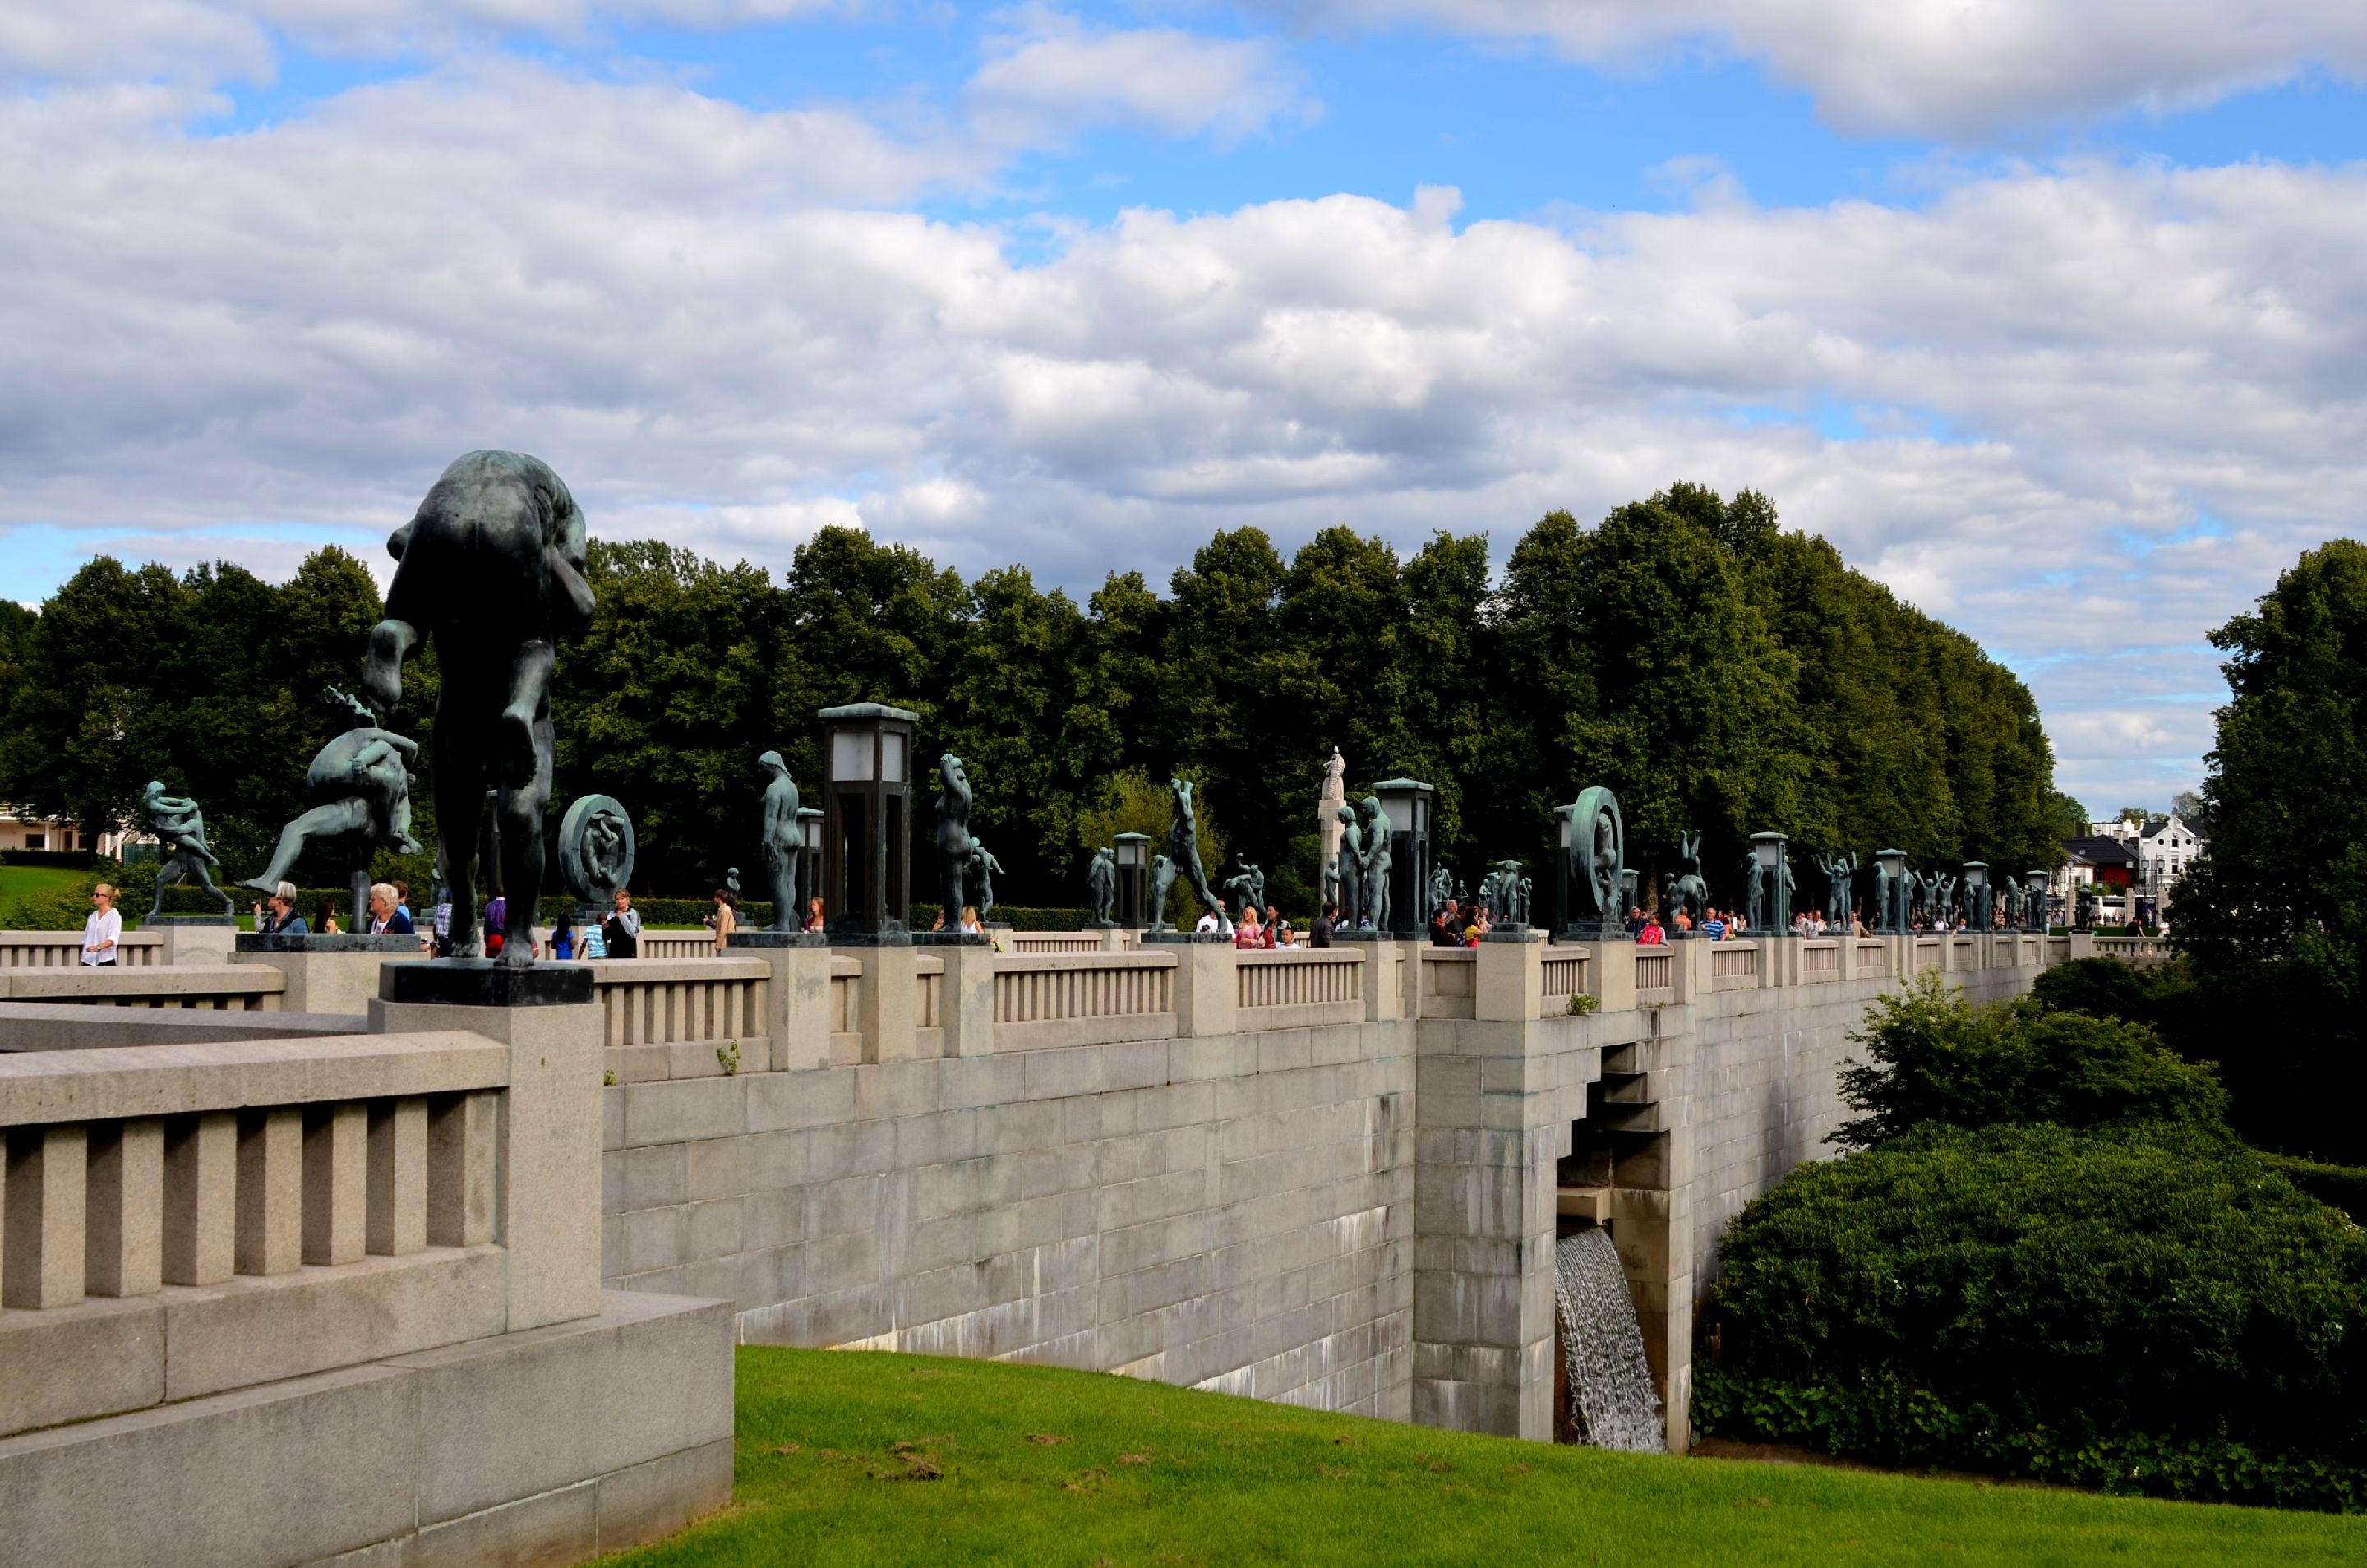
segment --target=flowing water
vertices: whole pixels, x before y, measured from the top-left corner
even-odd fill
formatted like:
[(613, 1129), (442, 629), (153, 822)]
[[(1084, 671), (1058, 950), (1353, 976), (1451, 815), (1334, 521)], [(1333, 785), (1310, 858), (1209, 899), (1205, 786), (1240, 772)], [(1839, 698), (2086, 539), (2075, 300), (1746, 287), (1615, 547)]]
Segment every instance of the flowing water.
[(1608, 1232), (1591, 1227), (1560, 1240), (1556, 1256), (1557, 1317), (1567, 1364), (1572, 1412), (1583, 1441), (1603, 1448), (1633, 1451), (1660, 1451), (1665, 1446), (1663, 1427), (1628, 1286)]

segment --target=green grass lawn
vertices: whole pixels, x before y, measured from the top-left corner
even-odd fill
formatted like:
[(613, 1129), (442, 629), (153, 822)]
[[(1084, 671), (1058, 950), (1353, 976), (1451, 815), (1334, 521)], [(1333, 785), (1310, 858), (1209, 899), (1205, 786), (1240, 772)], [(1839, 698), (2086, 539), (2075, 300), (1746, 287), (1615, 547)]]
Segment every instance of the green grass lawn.
[(94, 874), (52, 866), (27, 866), (0, 864), (0, 906), (46, 888), (76, 885), (90, 878)]
[(1918, 1560), (2024, 1565), (2121, 1560), (2154, 1565), (2367, 1562), (2367, 1519), (2150, 1501), (1792, 1465), (1617, 1454), (1477, 1437), (1324, 1414), (1107, 1376), (1022, 1366), (884, 1354), (747, 1348), (738, 1353), (737, 1502), (670, 1541), (612, 1560), (632, 1564), (1447, 1562), (1676, 1565), (1893, 1563)]

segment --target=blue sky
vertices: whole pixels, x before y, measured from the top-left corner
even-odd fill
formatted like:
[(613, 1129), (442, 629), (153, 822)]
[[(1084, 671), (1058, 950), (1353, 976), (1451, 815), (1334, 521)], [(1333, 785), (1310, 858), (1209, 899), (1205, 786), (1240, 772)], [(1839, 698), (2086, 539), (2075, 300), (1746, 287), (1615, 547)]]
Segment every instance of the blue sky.
[(28, 373), (0, 394), (0, 592), (37, 601), (96, 549), (186, 563), (221, 553), (277, 574), (331, 540), (369, 558), (445, 458), (472, 445), (522, 446), (557, 463), (601, 527), (779, 565), (821, 523), (856, 523), (973, 571), (1017, 556), (1044, 580), (1088, 589), (1115, 566), (1164, 574), (1215, 528), (1256, 523), (1285, 547), (1337, 521), (1412, 546), (1436, 527), (1488, 530), (1501, 549), (1550, 506), (1591, 514), (1677, 479), (1755, 487), (1911, 600), (1976, 635), (2038, 692), (2067, 786), (2101, 812), (2193, 784), (2221, 688), (2203, 633), (2268, 588), (2302, 548), (2356, 527), (2367, 289), (2350, 282), (2367, 238), (2367, 6), (2299, 0), (2259, 13), (2110, 1), (1965, 10), (1944, 0), (1381, 0), (974, 8), (699, 0), (154, 0), (130, 22), (60, 0), (32, 0), (0, 26), (0, 197), (12, 211), (0, 343)]

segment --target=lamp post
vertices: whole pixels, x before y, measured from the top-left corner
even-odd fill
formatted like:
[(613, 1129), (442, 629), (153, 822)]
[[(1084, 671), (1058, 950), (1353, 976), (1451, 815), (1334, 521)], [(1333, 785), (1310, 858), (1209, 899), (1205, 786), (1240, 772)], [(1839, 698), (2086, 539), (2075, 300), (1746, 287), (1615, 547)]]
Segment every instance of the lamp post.
[(1115, 838), (1116, 925), (1138, 931), (1148, 924), (1148, 879), (1150, 836), (1138, 833), (1119, 833)]
[(1874, 932), (1881, 935), (1902, 935), (1908, 931), (1907, 857), (1904, 852), (1895, 849), (1884, 849), (1874, 857), (1878, 869)]
[(2044, 934), (2052, 924), (2051, 874), (2044, 869), (2027, 871), (2024, 874), (2025, 901), (2029, 911), (2028, 925)]
[(1639, 896), (1639, 873), (1636, 868), (1623, 867), (1620, 874), (1622, 895), (1622, 908), (1620, 913), (1623, 925), (1630, 911), (1640, 908)]
[(1964, 864), (1964, 883), (1968, 919), (1968, 928), (1972, 932), (1986, 933), (1991, 930), (1991, 900), (1988, 889), (1987, 863), (1968, 862)]
[(1751, 835), (1752, 853), (1756, 866), (1755, 893), (1748, 918), (1753, 937), (1797, 935), (1790, 925), (1791, 877), (1786, 856), (1786, 836), (1779, 832), (1763, 832)]
[(794, 883), (798, 905), (788, 929), (798, 930), (810, 908), (811, 899), (821, 892), (823, 813), (818, 808), (800, 806), (797, 815), (801, 839)]
[(822, 890), (829, 931), (834, 942), (849, 945), (909, 945), (910, 832), (908, 806), (912, 736), (918, 715), (906, 710), (868, 703), (821, 709), (817, 716), (823, 725)]
[(1372, 789), (1391, 829), (1389, 883), (1389, 936), (1418, 938), (1424, 934), (1432, 849), (1432, 814), (1436, 790), (1430, 784), (1407, 778), (1396, 778), (1377, 783)]

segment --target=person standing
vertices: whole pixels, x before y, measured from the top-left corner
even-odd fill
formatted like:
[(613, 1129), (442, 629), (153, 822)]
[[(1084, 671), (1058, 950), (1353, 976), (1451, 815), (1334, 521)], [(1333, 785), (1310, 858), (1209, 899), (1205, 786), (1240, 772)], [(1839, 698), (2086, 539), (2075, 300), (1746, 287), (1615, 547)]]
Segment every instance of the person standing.
[(485, 906), (482, 920), (486, 955), (492, 957), (499, 954), (507, 940), (506, 924), (507, 902), (504, 896), (497, 894)]
[(713, 896), (715, 911), (704, 921), (714, 932), (714, 946), (719, 955), (723, 954), (729, 945), (729, 938), (737, 928), (737, 914), (731, 895), (727, 888), (717, 888)]
[(1665, 933), (1659, 921), (1658, 915), (1654, 912), (1646, 915), (1636, 939), (1638, 945), (1661, 945), (1665, 943)]
[(1329, 949), (1332, 944), (1331, 941), (1338, 911), (1336, 904), (1325, 903), (1310, 927), (1308, 944), (1310, 948)]
[(114, 907), (115, 890), (110, 884), (100, 883), (92, 891), (93, 912), (86, 917), (81, 962), (84, 966), (113, 966), (119, 963), (118, 953), (122, 925), (120, 914)]
[(620, 886), (615, 892), (613, 911), (602, 923), (606, 956), (617, 959), (630, 958), (638, 956), (638, 939), (642, 928), (640, 913), (631, 908), (630, 894)]

